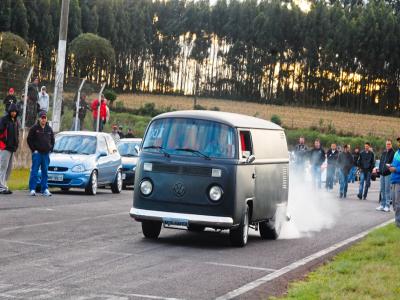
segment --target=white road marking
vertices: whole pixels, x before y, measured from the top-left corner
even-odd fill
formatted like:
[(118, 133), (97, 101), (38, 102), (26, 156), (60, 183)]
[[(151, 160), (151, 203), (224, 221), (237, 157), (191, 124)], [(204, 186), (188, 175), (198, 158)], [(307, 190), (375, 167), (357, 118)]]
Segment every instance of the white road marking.
[(2, 228), (0, 231), (16, 230), (19, 229), (36, 227), (41, 226), (52, 225), (56, 224), (69, 223), (82, 221), (86, 221), (100, 218), (113, 216), (124, 215), (129, 216), (129, 212), (119, 212), (121, 213), (108, 214), (91, 217), (82, 218), (78, 219), (66, 220), (61, 221), (49, 222), (34, 224), (23, 225), (19, 226)]
[(34, 246), (45, 247), (54, 247), (50, 245), (39, 244), (35, 243), (25, 242), (15, 240), (11, 240), (3, 239), (1, 237), (0, 242), (14, 243), (18, 244)]
[(231, 267), (238, 268), (248, 269), (255, 270), (259, 270), (268, 272), (272, 272), (276, 271), (276, 269), (266, 268), (257, 267), (249, 266), (242, 265), (228, 264), (213, 262), (206, 262), (206, 264), (214, 265), (219, 266)]
[(248, 283), (240, 287), (221, 296), (216, 298), (216, 300), (225, 300), (232, 299), (249, 291), (265, 283), (273, 280), (291, 271), (312, 261), (330, 253), (340, 248), (358, 240), (364, 237), (372, 231), (379, 228), (383, 227), (394, 222), (392, 219), (381, 224), (371, 228), (347, 239), (333, 245), (329, 247), (297, 261), (272, 273), (266, 275), (254, 281)]
[(112, 295), (124, 296), (129, 297), (138, 297), (152, 299), (169, 300), (182, 300), (184, 299), (176, 298), (164, 297), (160, 296), (148, 295), (139, 294), (129, 293), (116, 293), (112, 292)]

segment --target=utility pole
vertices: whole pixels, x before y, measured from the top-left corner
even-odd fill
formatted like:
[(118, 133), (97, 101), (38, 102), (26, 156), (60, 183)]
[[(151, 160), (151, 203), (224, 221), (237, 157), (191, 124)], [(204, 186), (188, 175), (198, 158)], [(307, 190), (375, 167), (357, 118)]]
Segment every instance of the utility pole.
[(55, 132), (60, 132), (60, 125), (62, 105), (63, 93), (63, 83), (64, 77), (65, 61), (67, 40), (68, 20), (69, 10), (69, 6), (70, 0), (62, 0), (62, 5), (60, 22), (59, 37), (58, 49), (56, 69), (55, 83), (53, 99), (53, 105), (52, 126)]

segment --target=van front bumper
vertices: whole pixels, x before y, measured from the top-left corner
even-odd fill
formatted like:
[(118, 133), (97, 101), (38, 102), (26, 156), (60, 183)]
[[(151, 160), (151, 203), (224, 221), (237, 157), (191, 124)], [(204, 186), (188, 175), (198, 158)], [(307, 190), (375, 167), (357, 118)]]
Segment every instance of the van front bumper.
[(130, 216), (138, 221), (147, 220), (159, 221), (162, 222), (166, 219), (187, 220), (189, 224), (195, 224), (212, 227), (225, 228), (231, 228), (233, 225), (233, 219), (229, 217), (214, 216), (191, 214), (181, 213), (177, 213), (162, 211), (147, 210), (134, 208), (132, 207), (130, 211)]

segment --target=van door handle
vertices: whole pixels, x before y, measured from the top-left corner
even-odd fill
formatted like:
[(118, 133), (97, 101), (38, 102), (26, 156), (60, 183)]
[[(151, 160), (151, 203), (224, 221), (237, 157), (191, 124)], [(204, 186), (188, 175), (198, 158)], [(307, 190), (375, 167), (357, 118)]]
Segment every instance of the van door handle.
[(253, 173), (252, 176), (253, 180), (254, 179), (257, 177), (255, 173)]

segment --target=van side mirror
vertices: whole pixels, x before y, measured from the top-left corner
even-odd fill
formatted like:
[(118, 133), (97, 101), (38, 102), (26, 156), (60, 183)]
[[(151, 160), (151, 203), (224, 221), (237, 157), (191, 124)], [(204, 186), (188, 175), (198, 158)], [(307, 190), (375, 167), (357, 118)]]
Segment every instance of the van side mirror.
[(141, 153), (140, 152), (140, 147), (137, 145), (136, 144), (134, 148), (137, 154)]
[(250, 155), (246, 160), (246, 163), (250, 164), (254, 162), (255, 160), (255, 156), (254, 155)]
[(98, 157), (104, 157), (108, 155), (106, 151), (102, 150), (101, 150), (98, 155)]

